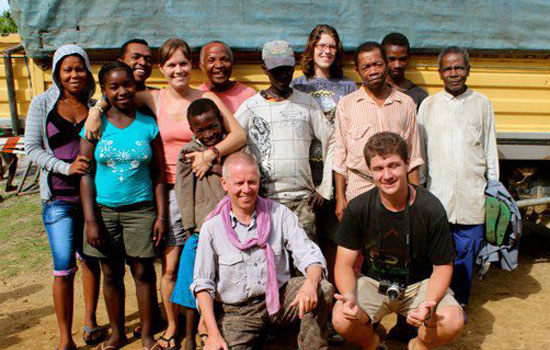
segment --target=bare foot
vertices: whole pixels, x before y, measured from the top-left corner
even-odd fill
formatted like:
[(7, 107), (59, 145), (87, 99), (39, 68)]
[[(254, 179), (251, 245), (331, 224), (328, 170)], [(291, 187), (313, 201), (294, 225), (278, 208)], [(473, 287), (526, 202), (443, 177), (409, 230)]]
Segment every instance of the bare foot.
[(109, 339), (99, 345), (96, 349), (97, 350), (117, 350), (121, 348), (127, 344), (128, 343), (128, 339), (126, 337), (122, 338), (116, 338), (112, 336)]
[(76, 350), (77, 348), (77, 347), (74, 341), (72, 339), (67, 342), (63, 344), (62, 345), (60, 341), (60, 344), (58, 348), (60, 350)]
[(142, 335), (141, 340), (142, 338), (142, 343), (143, 349), (153, 349), (157, 350), (158, 349), (160, 350), (162, 347), (155, 341), (153, 337), (143, 337)]

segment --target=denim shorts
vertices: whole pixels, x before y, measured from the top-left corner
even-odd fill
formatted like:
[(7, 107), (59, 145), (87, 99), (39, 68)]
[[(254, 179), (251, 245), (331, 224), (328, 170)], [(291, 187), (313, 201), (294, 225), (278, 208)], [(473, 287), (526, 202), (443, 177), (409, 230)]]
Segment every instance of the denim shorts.
[(43, 220), (48, 237), (53, 258), (54, 271), (53, 276), (66, 276), (77, 271), (76, 260), (76, 256), (82, 256), (82, 242), (84, 221), (82, 208), (80, 204), (61, 200), (49, 200), (43, 202)]

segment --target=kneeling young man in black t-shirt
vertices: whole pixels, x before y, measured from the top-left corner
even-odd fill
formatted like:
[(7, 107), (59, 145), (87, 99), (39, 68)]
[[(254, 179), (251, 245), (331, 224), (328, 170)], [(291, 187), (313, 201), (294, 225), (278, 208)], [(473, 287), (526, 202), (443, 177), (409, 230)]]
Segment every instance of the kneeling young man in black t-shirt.
[[(335, 281), (340, 294), (336, 295), (337, 302), (333, 310), (333, 323), (336, 330), (347, 340), (360, 344), (362, 349), (377, 349), (379, 339), (373, 328), (386, 315), (395, 312), (406, 317), (408, 323), (419, 328), (418, 335), (408, 343), (408, 350), (429, 349), (446, 344), (454, 339), (461, 331), (464, 321), (462, 309), (452, 295), (449, 286), (452, 277), (454, 256), (453, 239), (449, 230), (446, 212), (438, 199), (424, 188), (407, 184), (408, 155), (406, 142), (398, 135), (387, 131), (373, 136), (367, 142), (364, 152), (367, 164), (371, 170), (376, 187), (349, 202), (338, 230), (336, 240), (338, 247), (335, 268)], [(361, 274), (358, 278), (354, 267), (361, 253), (365, 258)]]

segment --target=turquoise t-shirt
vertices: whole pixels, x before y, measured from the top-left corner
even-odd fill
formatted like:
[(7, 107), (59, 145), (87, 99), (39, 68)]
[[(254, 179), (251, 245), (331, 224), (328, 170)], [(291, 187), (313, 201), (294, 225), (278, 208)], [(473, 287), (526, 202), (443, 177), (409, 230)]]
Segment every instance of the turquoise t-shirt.
[[(102, 115), (102, 135), (95, 148), (94, 156), (96, 163), (95, 185), (96, 189), (96, 203), (110, 207), (118, 207), (133, 204), (144, 201), (152, 201), (154, 197), (149, 166), (152, 155), (151, 143), (158, 134), (158, 127), (154, 119), (136, 111), (136, 118), (130, 125), (123, 129), (118, 128), (109, 121), (106, 115)], [(80, 135), (84, 138), (84, 128)]]

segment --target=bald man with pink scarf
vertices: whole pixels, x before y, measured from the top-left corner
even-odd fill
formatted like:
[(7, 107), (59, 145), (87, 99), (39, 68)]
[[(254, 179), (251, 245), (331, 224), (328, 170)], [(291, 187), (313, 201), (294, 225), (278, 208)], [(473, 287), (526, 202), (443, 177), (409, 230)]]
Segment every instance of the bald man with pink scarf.
[[(298, 342), (301, 349), (327, 349), (327, 320), (332, 304), (333, 287), (324, 279), (326, 275), (326, 262), (318, 246), (308, 239), (295, 214), (283, 205), (258, 196), (259, 174), (257, 164), (251, 156), (240, 152), (228, 157), (224, 163), (222, 185), (228, 193), (206, 220), (201, 229), (195, 264), (194, 281), (191, 288), (198, 301), (198, 306), (208, 331), (207, 349), (253, 349), (266, 327), (285, 325), (300, 322)], [(303, 273), (305, 277), (290, 277), (290, 255), (297, 269)]]

